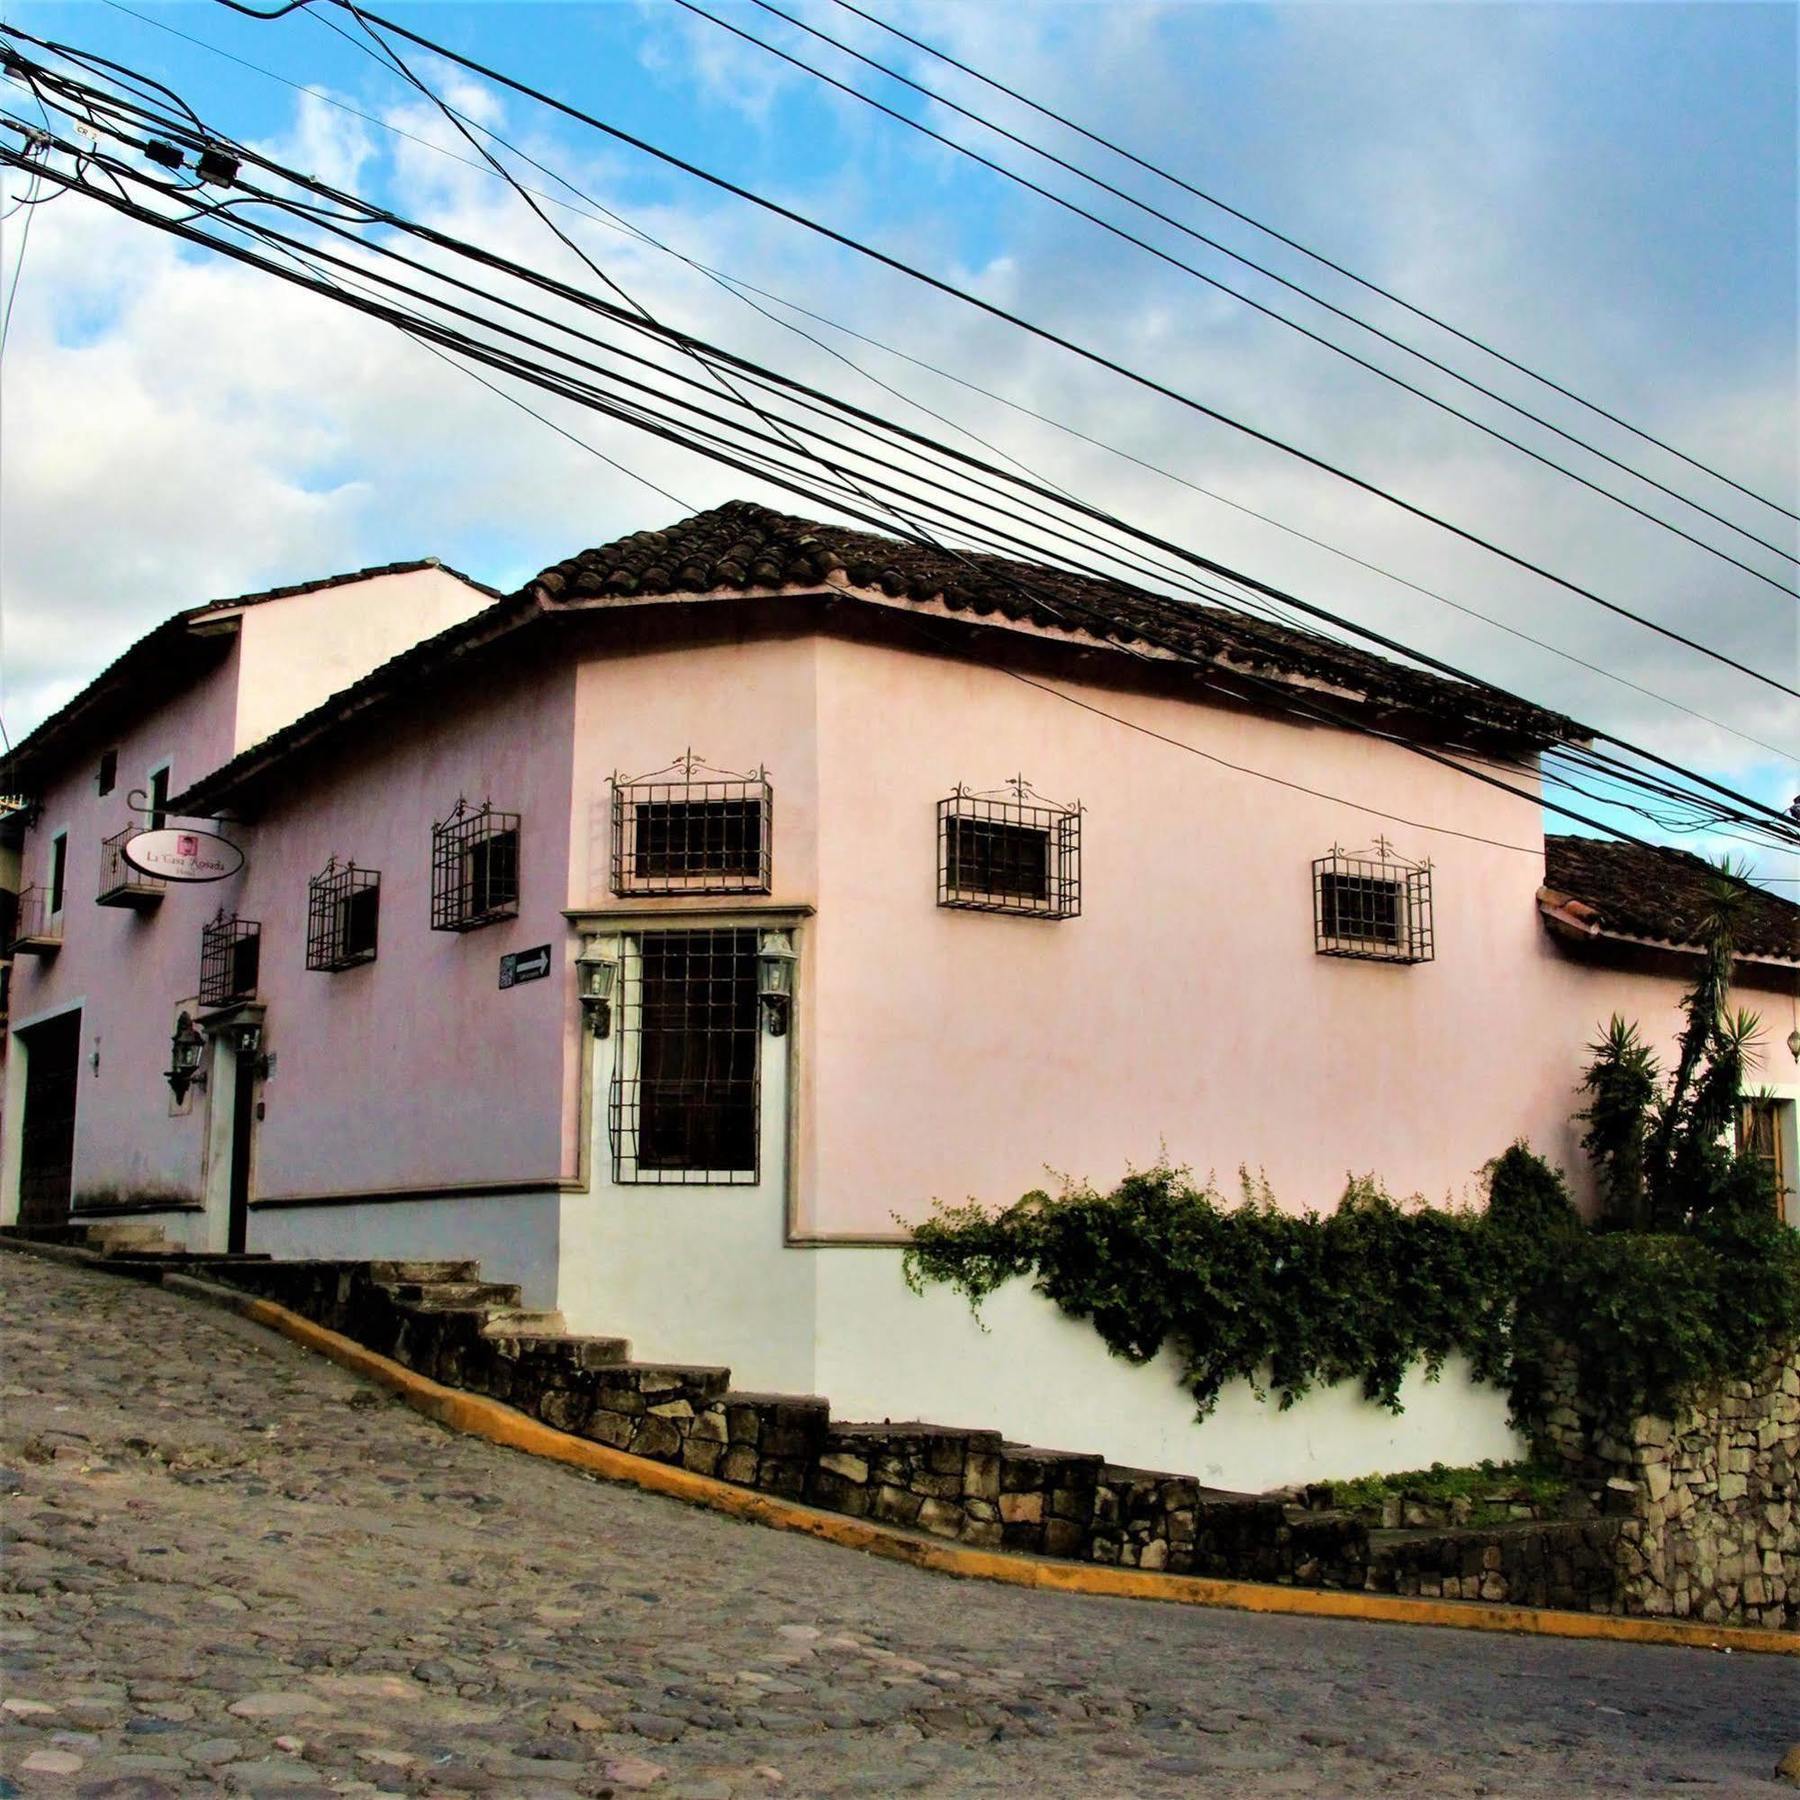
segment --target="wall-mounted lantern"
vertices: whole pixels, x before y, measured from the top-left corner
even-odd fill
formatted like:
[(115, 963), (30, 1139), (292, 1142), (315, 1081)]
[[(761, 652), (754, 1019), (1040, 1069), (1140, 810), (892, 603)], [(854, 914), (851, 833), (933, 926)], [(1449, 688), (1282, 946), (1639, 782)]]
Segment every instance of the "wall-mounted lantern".
[(615, 937), (591, 937), (585, 940), (576, 964), (578, 976), (578, 993), (592, 1036), (600, 1040), (610, 1035), (612, 1003), (617, 983), (621, 952), (620, 938)]
[(1795, 1061), (1800, 1063), (1800, 1028), (1796, 1028), (1787, 1038), (1787, 1045)]
[(201, 1066), (206, 1040), (188, 1012), (184, 1011), (179, 1015), (171, 1041), (171, 1063), (165, 1074), (177, 1106), (184, 1101), (191, 1086), (205, 1086), (206, 1076)]
[(798, 960), (788, 931), (771, 930), (761, 933), (759, 948), (759, 995), (767, 1018), (770, 1035), (779, 1037), (786, 1034), (791, 1010), (795, 964)]

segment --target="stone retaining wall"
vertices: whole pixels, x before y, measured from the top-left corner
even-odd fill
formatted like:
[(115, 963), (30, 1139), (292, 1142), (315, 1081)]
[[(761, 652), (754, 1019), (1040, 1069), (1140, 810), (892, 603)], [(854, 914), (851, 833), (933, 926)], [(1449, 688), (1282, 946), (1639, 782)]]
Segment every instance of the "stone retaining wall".
[(998, 1433), (914, 1422), (835, 1423), (823, 1398), (738, 1392), (722, 1367), (633, 1363), (622, 1339), (567, 1335), (556, 1316), (524, 1312), (517, 1287), (482, 1282), (475, 1264), (270, 1260), (181, 1256), (142, 1261), (139, 1273), (174, 1266), (267, 1298), (435, 1380), (502, 1401), (554, 1427), (644, 1457), (784, 1497), (978, 1546), (1194, 1575), (1615, 1610), (1613, 1538), (1617, 1521), (1502, 1528), (1502, 1532), (1374, 1533), (1353, 1514), (1304, 1504), (1298, 1494), (1244, 1495), (1207, 1488), (1190, 1477), (1107, 1464), (1101, 1456), (1006, 1443)]
[(1672, 1417), (1610, 1418), (1580, 1399), (1573, 1367), (1567, 1369), (1543, 1436), (1543, 1449), (1564, 1461), (1582, 1480), (1603, 1482), (1611, 1499), (1625, 1512), (1616, 1553), (1617, 1588), (1624, 1611), (1800, 1630), (1800, 1345), (1772, 1354), (1754, 1380), (1725, 1383), (1695, 1396)]

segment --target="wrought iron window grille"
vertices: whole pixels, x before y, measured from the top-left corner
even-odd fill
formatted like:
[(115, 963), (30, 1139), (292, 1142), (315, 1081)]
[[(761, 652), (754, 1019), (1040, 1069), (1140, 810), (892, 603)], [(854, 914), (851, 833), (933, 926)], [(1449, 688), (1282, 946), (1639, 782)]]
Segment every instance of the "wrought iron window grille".
[(340, 865), (334, 855), (321, 873), (309, 881), (306, 968), (313, 971), (338, 972), (376, 959), (378, 943), (380, 872), (359, 867), (352, 861)]
[(260, 922), (226, 914), (222, 909), (202, 928), (200, 975), (198, 997), (201, 1007), (221, 1007), (253, 998), (257, 989), (260, 967)]
[(759, 932), (754, 929), (657, 930), (624, 937), (619, 978), (617, 1047), (609, 1104), (614, 1179), (622, 1184), (753, 1185), (760, 1179), (760, 1058), (762, 1006), (759, 997)]
[(1065, 919), (1081, 914), (1080, 850), (1081, 804), (1063, 805), (1040, 796), (1020, 774), (1000, 789), (976, 792), (960, 786), (938, 805), (938, 904), (944, 907)]
[(157, 906), (165, 896), (167, 884), (163, 879), (148, 875), (133, 867), (124, 857), (124, 845), (142, 829), (136, 825), (131, 825), (102, 840), (97, 904), (127, 907), (142, 911)]
[(1383, 836), (1371, 850), (1351, 854), (1337, 846), (1313, 864), (1315, 948), (1322, 955), (1409, 964), (1432, 961), (1435, 954), (1430, 863), (1406, 861)]
[(690, 750), (668, 768), (634, 778), (613, 774), (611, 891), (621, 896), (699, 893), (769, 893), (772, 886), (772, 791), (764, 768), (740, 774), (709, 767)]
[(474, 809), (461, 796), (447, 819), (433, 824), (431, 929), (462, 933), (518, 916), (520, 893), (520, 814), (494, 811), (491, 800)]

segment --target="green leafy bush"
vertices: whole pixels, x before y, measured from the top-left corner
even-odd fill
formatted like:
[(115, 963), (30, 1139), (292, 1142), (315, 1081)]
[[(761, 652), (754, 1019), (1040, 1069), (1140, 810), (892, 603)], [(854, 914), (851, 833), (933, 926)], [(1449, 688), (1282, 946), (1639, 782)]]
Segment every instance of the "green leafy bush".
[(1005, 1281), (1026, 1276), (1069, 1316), (1088, 1320), (1115, 1355), (1144, 1364), (1169, 1345), (1203, 1419), (1233, 1378), (1273, 1390), (1286, 1408), (1315, 1385), (1357, 1380), (1368, 1398), (1398, 1412), (1401, 1380), (1415, 1364), (1434, 1379), (1452, 1352), (1465, 1353), (1479, 1378), (1508, 1389), (1515, 1417), (1526, 1429), (1543, 1417), (1551, 1370), (1568, 1346), (1577, 1358), (1586, 1390), (1625, 1411), (1664, 1406), (1686, 1385), (1750, 1373), (1772, 1343), (1800, 1339), (1800, 1233), (1747, 1209), (1719, 1210), (1686, 1235), (1592, 1234), (1582, 1225), (1560, 1176), (1521, 1143), (1490, 1164), (1484, 1212), (1397, 1203), (1371, 1179), (1353, 1180), (1335, 1212), (1290, 1214), (1249, 1184), (1239, 1205), (1169, 1165), (1131, 1174), (1109, 1194), (1076, 1185), (1057, 1196), (1035, 1191), (996, 1216), (973, 1204), (942, 1210), (915, 1230), (904, 1261), (909, 1284), (950, 1283), (978, 1308)]

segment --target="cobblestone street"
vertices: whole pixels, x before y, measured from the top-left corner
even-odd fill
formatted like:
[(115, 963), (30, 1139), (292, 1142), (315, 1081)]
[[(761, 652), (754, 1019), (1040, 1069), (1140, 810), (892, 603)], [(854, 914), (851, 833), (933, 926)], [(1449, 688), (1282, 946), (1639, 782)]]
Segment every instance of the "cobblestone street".
[(1588, 1795), (1701, 1784), (1721, 1794), (1791, 1793), (1772, 1772), (1800, 1731), (1800, 1665), (1787, 1659), (1276, 1618), (967, 1585), (629, 1491), (444, 1431), (285, 1340), (184, 1299), (84, 1270), (2, 1254), (0, 1485), (5, 1491), (0, 1794), (139, 1797), (205, 1792), (582, 1796), (957, 1796)]

